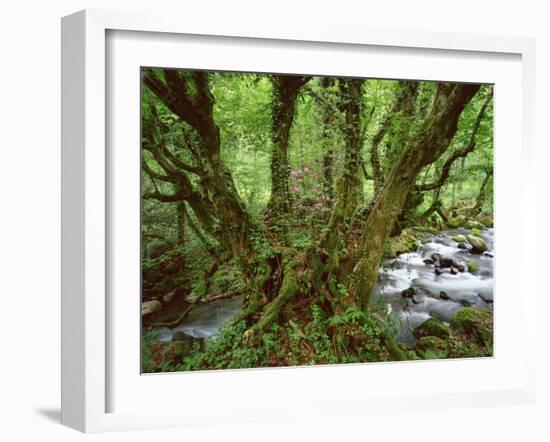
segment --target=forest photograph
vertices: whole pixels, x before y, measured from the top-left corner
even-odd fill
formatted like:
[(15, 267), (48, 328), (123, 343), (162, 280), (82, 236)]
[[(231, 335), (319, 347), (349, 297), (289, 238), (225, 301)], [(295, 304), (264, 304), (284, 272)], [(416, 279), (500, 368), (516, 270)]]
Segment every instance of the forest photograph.
[(493, 85), (487, 84), (258, 73), (225, 72), (142, 67), (141, 74), (141, 373), (489, 357), (493, 357)]

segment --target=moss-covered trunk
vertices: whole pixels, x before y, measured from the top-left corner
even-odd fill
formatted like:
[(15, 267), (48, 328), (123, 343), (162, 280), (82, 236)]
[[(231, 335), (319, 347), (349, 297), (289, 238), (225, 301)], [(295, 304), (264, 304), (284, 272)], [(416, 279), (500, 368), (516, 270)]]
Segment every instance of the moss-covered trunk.
[[(221, 143), (219, 127), (215, 123), (213, 115), (214, 100), (209, 87), (208, 76), (205, 72), (182, 73), (172, 69), (156, 70), (150, 69), (144, 71), (143, 80), (145, 85), (178, 117), (189, 126), (196, 136), (194, 141), (189, 137), (185, 137), (186, 147), (194, 156), (197, 164), (189, 166), (165, 148), (156, 150), (155, 159), (164, 170), (165, 176), (155, 174), (158, 178), (177, 183), (181, 191), (172, 196), (168, 201), (187, 201), (205, 230), (214, 236), (226, 250), (236, 257), (248, 248), (252, 229), (252, 222), (236, 189), (232, 175), (221, 159)], [(199, 176), (200, 190), (192, 182), (187, 175), (189, 173)], [(163, 196), (158, 194), (157, 199), (162, 200)]]
[(321, 247), (331, 254), (338, 253), (338, 244), (347, 234), (352, 216), (362, 200), (363, 195), (362, 190), (361, 167), (362, 159), (361, 155), (362, 143), (361, 129), (362, 99), (362, 88), (363, 80), (346, 79), (340, 81), (340, 87), (341, 97), (339, 106), (344, 114), (344, 126), (343, 130), (345, 141), (344, 167), (342, 175), (337, 180), (335, 192), (335, 203), (331, 215), (328, 228), (321, 242)]
[(267, 209), (275, 216), (286, 213), (290, 210), (289, 180), (290, 174), (290, 168), (288, 156), (288, 148), (290, 132), (296, 109), (296, 99), (300, 89), (309, 79), (309, 77), (295, 76), (284, 76), (278, 75), (272, 77), (273, 88), (272, 107), (272, 125), (271, 129), (272, 147), (271, 170), (271, 194)]
[(368, 306), (372, 289), (376, 283), (384, 245), (389, 237), (398, 216), (402, 211), (409, 193), (413, 187), (416, 177), (422, 168), (438, 159), (448, 148), (458, 128), (458, 121), (464, 108), (477, 91), (480, 86), (441, 83), (438, 88), (432, 109), (421, 129), (404, 150), (392, 169), (370, 212), (362, 231), (360, 241), (356, 253), (354, 270), (351, 278), (349, 290), (353, 294), (357, 304), (364, 309)]

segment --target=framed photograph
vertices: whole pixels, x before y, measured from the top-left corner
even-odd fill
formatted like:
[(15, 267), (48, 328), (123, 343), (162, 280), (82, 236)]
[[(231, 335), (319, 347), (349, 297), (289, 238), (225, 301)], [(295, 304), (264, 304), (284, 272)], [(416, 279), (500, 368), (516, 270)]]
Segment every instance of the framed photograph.
[[(524, 314), (535, 301), (534, 280), (524, 276), (534, 249), (535, 189), (533, 173), (534, 42), (530, 39), (311, 25), (299, 28), (195, 20), (184, 25), (172, 17), (93, 10), (64, 17), (62, 24), (62, 221), (62, 423), (87, 432), (371, 413), (375, 410), (437, 409), (533, 402), (535, 390), (534, 319)], [(520, 164), (522, 187), (511, 180)]]

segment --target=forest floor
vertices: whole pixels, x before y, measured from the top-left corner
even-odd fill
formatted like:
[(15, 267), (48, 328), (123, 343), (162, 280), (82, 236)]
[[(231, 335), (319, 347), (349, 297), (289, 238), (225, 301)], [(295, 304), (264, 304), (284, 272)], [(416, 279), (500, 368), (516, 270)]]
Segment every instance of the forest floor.
[[(492, 304), (492, 229), (471, 220), (463, 228), (439, 232), (431, 226), (408, 229), (388, 242), (371, 308), (364, 312), (352, 306), (338, 315), (326, 308), (315, 293), (305, 291), (284, 307), (275, 322), (265, 329), (254, 344), (243, 342), (243, 335), (247, 329), (247, 322), (231, 320), (241, 309), (245, 287), (241, 280), (237, 266), (231, 262), (224, 264), (214, 273), (203, 296), (194, 299), (194, 293), (173, 291), (171, 295), (158, 302), (161, 309), (144, 317), (142, 343), (142, 372), (156, 372), (313, 365), (492, 356), (493, 329)], [(479, 240), (483, 241), (486, 250), (478, 250)]]

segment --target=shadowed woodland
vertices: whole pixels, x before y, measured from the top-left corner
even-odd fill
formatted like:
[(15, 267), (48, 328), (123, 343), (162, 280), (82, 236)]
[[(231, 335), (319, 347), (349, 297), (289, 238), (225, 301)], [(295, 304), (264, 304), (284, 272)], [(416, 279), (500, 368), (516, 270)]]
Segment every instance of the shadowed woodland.
[[(142, 371), (149, 372), (492, 356), (492, 273), (482, 273), (492, 267), (493, 159), (493, 89), (491, 85), (240, 73), (226, 73), (143, 68), (142, 73)], [(383, 272), (407, 268), (417, 269), (431, 285), (421, 286), (415, 278), (406, 288), (394, 284), (391, 301), (381, 288)], [(412, 317), (424, 318), (418, 324), (404, 323), (409, 311), (436, 303), (440, 311), (425, 310)], [(419, 249), (426, 250), (420, 262), (409, 263)], [(434, 289), (442, 280), (451, 290)], [(408, 340), (399, 338), (403, 327), (407, 327)], [(486, 291), (471, 288), (476, 283)]]

